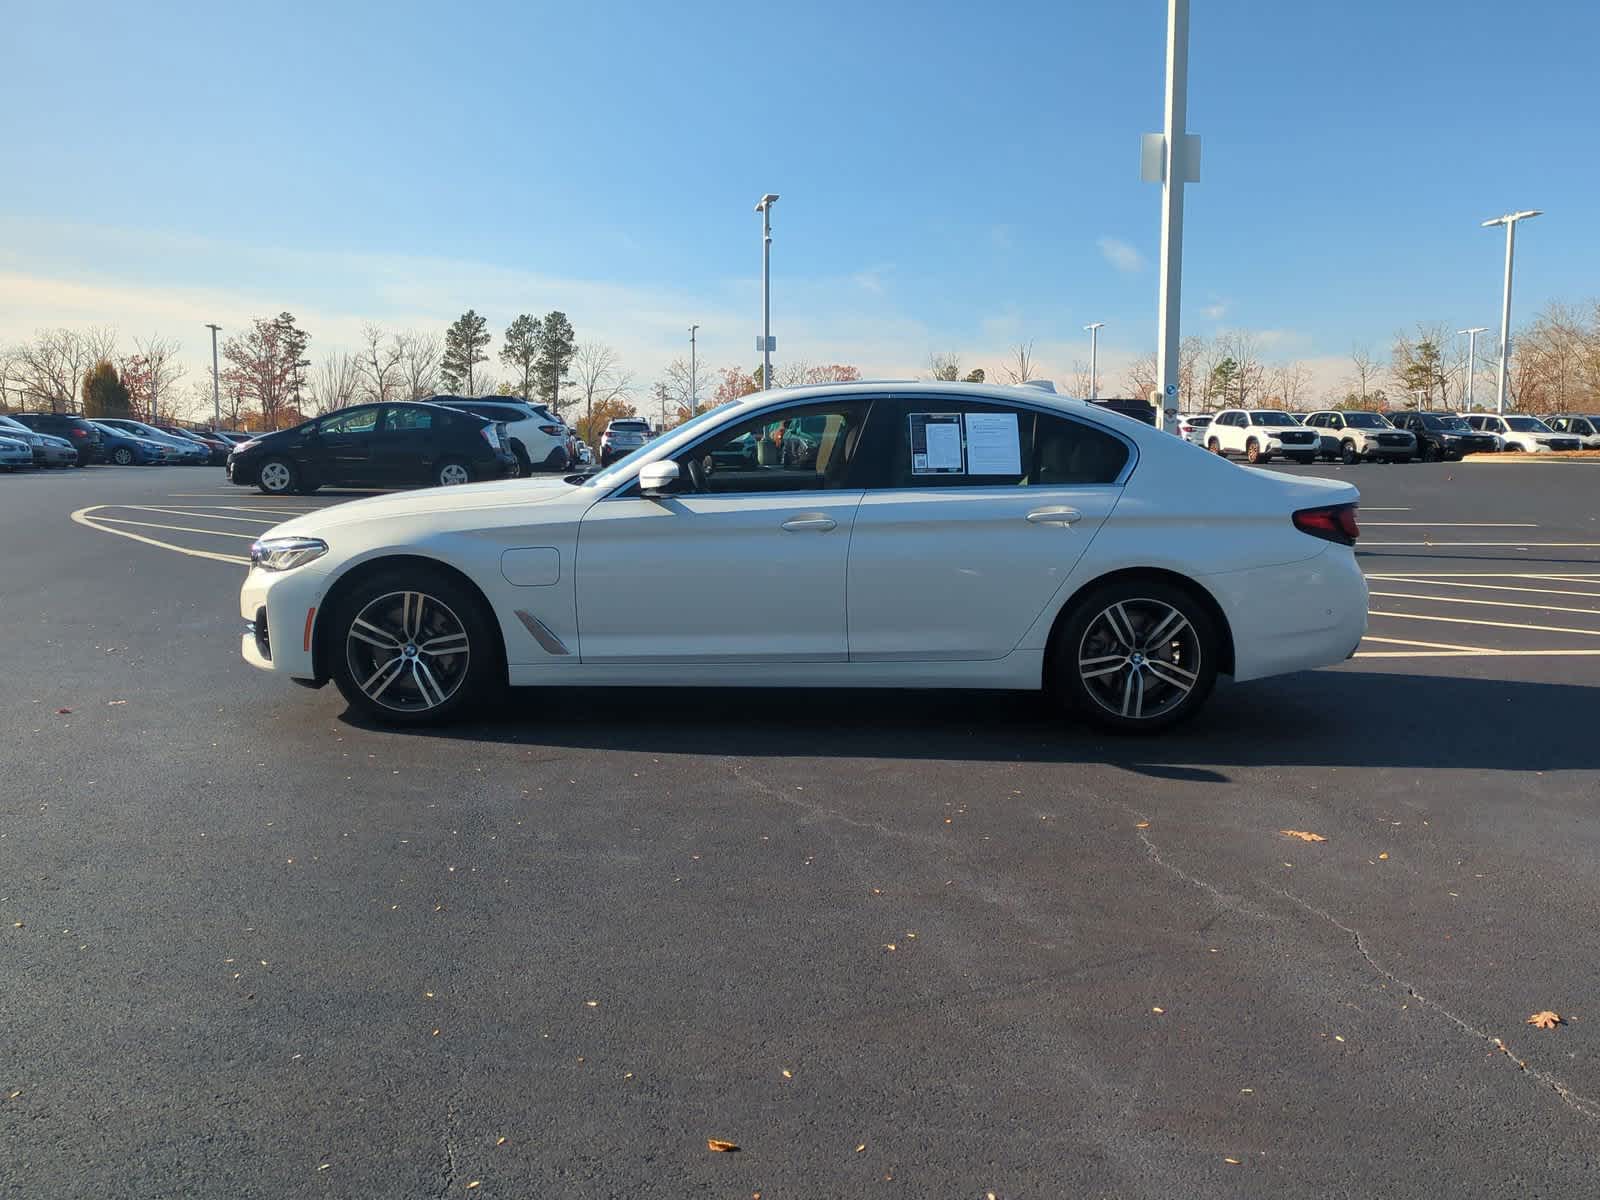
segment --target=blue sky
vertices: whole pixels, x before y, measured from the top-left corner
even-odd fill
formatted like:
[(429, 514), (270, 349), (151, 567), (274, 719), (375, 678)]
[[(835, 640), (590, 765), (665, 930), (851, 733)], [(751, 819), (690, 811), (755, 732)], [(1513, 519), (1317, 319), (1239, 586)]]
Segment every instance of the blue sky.
[[(177, 335), (198, 372), (210, 361), (205, 319), (231, 326), (285, 308), (301, 314), (319, 352), (350, 344), (361, 321), (436, 328), (472, 305), (499, 331), (518, 312), (564, 308), (580, 333), (618, 346), (642, 384), (682, 350), (692, 320), (711, 363), (749, 362), (759, 323), (759, 194), (776, 190), (773, 309), (780, 358), (855, 362), (871, 373), (915, 372), (937, 350), (995, 369), (1009, 342), (1035, 338), (1048, 370), (1062, 378), (1087, 351), (1081, 325), (1100, 319), (1107, 374), (1154, 343), (1159, 189), (1138, 181), (1138, 135), (1160, 127), (1165, 5), (1161, 0), (1110, 3), (498, 4), (140, 5), (90, 1), (14, 10), (0, 101), (11, 116), (0, 208), (0, 342), (49, 324), (114, 323), (128, 335)], [(1184, 332), (1254, 329), (1272, 356), (1307, 359), (1330, 384), (1353, 341), (1384, 350), (1396, 330), (1419, 320), (1496, 325), (1503, 242), (1478, 221), (1511, 208), (1545, 208), (1519, 235), (1517, 314), (1600, 293), (1592, 56), (1600, 40), (1600, 5), (1532, 0), (1513, 9), (1462, 0), (1331, 5), (1198, 0), (1192, 21), (1190, 127), (1204, 138), (1204, 181), (1188, 190)]]

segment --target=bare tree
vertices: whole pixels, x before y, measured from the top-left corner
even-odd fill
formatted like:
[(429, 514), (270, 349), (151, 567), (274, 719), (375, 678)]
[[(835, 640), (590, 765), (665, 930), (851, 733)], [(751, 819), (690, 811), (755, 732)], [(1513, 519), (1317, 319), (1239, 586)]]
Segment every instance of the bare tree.
[(407, 398), (414, 400), (424, 399), (437, 393), (441, 343), (436, 334), (406, 331), (395, 335), (401, 352), (400, 365)]
[(1271, 392), (1284, 408), (1292, 410), (1300, 407), (1307, 394), (1312, 376), (1310, 371), (1302, 362), (1292, 361), (1274, 366), (1269, 373)]
[(331, 352), (323, 357), (311, 381), (310, 394), (314, 415), (321, 415), (353, 404), (372, 381), (365, 369), (369, 362), (364, 355), (360, 360), (345, 352)]
[(594, 407), (597, 401), (604, 407), (609, 401), (626, 396), (631, 389), (632, 376), (622, 368), (620, 358), (612, 347), (602, 342), (582, 342), (575, 348), (571, 366), (571, 373), (584, 409), (586, 423), (592, 426)]
[(692, 392), (690, 364), (687, 359), (680, 357), (671, 361), (652, 389), (652, 394), (657, 402), (662, 402), (669, 407), (675, 406), (676, 412), (667, 412), (667, 417), (675, 417), (674, 423), (680, 423), (691, 416), (691, 396), (696, 410), (708, 402), (712, 394), (713, 372), (702, 360), (694, 364)]
[[(1131, 396), (1146, 400), (1158, 386), (1157, 375), (1157, 353), (1152, 350), (1138, 357), (1130, 363), (1125, 376), (1125, 385)], [(1087, 367), (1084, 371), (1085, 386), (1078, 394), (1087, 396)]]
[(1070, 384), (1071, 395), (1078, 398), (1087, 398), (1091, 395), (1092, 385), (1090, 365), (1082, 360), (1073, 360)]
[(182, 347), (178, 341), (158, 335), (152, 335), (146, 338), (133, 338), (137, 359), (142, 360), (142, 383), (144, 394), (130, 396), (136, 411), (143, 412), (151, 422), (161, 422), (165, 406), (178, 399), (176, 386), (186, 373), (186, 366), (176, 358)]
[(53, 411), (71, 411), (76, 405), (82, 378), (97, 361), (114, 357), (117, 339), (116, 332), (108, 327), (96, 327), (83, 332), (64, 328), (38, 330), (32, 340), (18, 345), (13, 352), (13, 373), (24, 395), (24, 402), (29, 406), (45, 404)]
[(1353, 345), (1350, 356), (1354, 373), (1350, 390), (1364, 408), (1382, 370), (1382, 366), (1367, 346)]
[(960, 356), (954, 352), (945, 352), (930, 354), (929, 366), (931, 376), (934, 380), (945, 381), (955, 381), (961, 378), (961, 367)]
[[(363, 325), (361, 333), (361, 346), (357, 363), (359, 368), (362, 398), (370, 402), (385, 402), (400, 399), (404, 382), (403, 360), (404, 348), (398, 336), (392, 337), (377, 324), (369, 322)], [(333, 361), (331, 357), (324, 359), (324, 368)]]
[(1033, 340), (1024, 343), (1020, 342), (1013, 346), (1009, 353), (1009, 357), (1002, 367), (1002, 372), (1011, 384), (1023, 384), (1035, 378), (1035, 362), (1033, 354)]

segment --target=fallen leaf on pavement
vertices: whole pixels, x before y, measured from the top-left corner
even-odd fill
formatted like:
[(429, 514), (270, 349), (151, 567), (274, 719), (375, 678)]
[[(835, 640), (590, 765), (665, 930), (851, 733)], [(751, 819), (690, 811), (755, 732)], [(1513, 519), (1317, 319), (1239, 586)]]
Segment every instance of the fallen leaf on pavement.
[(855, 1150), (856, 1153), (860, 1153), (865, 1152), (866, 1146), (863, 1142), (862, 1144), (858, 1144)]
[(64, 707), (56, 709), (56, 715), (70, 715), (73, 710)]
[(1233, 1165), (1241, 1165), (1241, 1160), (1231, 1157), (1225, 1157), (1223, 1161), (1228, 1164)]
[(1386, 860), (1390, 857), (1387, 852), (1383, 852), (1378, 855), (1378, 860)]
[(1313, 832), (1286, 829), (1280, 831), (1281, 835), (1287, 837), (1309, 842), (1325, 842), (1329, 839), (1324, 836)]
[(1563, 1018), (1554, 1011), (1544, 1010), (1531, 1015), (1526, 1019), (1526, 1023), (1540, 1029), (1550, 1029), (1563, 1022)]
[(725, 1153), (732, 1152), (736, 1152), (740, 1149), (734, 1142), (712, 1138), (707, 1140), (707, 1147), (709, 1151)]
[(788, 1069), (783, 1069), (781, 1073), (785, 1079), (792, 1079), (792, 1071)]
[(1136, 829), (1145, 829), (1150, 827), (1150, 822), (1147, 820), (1138, 822), (1135, 826)]
[(1151, 1011), (1156, 1014), (1164, 1014), (1164, 1008), (1157, 1006), (1153, 1006)]
[(473, 1190), (478, 1188), (482, 1185), (480, 1180), (470, 1180), (465, 1186), (466, 1190)]
[(508, 1140), (506, 1136), (498, 1136), (495, 1143), (496, 1147), (504, 1145)]

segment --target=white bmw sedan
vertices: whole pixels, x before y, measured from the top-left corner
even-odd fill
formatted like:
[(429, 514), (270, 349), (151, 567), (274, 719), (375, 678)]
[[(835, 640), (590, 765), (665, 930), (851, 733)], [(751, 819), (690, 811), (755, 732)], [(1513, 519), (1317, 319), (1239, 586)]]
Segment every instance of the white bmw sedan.
[(1368, 593), (1354, 556), (1358, 491), (1348, 484), (1243, 469), (1133, 420), (1032, 388), (930, 383), (829, 385), (763, 393), (708, 411), (588, 478), (512, 480), (372, 498), (322, 509), (278, 526), (255, 543), (241, 597), (246, 661), (317, 686), (333, 679), (352, 707), (390, 723), (446, 720), (511, 685), (1043, 688), (1063, 706), (1117, 732), (1159, 731), (1196, 711), (1222, 672), (1242, 681), (1340, 662), (1354, 651), (1365, 630)]

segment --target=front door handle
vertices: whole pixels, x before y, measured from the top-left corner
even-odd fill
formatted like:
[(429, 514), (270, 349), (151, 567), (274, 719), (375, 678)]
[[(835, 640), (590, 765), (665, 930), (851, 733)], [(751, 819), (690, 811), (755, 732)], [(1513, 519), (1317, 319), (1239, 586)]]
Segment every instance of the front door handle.
[(1026, 513), (1026, 519), (1029, 523), (1038, 524), (1071, 526), (1083, 518), (1081, 512), (1071, 507), (1057, 506), (1041, 508)]
[(809, 514), (794, 517), (784, 521), (781, 526), (785, 531), (796, 532), (806, 531), (823, 532), (830, 531), (836, 527), (836, 520), (821, 514)]

